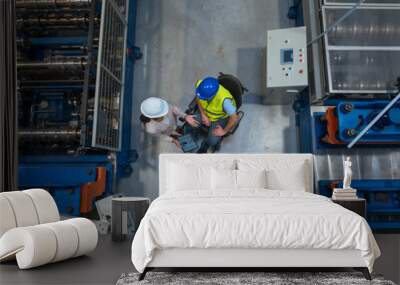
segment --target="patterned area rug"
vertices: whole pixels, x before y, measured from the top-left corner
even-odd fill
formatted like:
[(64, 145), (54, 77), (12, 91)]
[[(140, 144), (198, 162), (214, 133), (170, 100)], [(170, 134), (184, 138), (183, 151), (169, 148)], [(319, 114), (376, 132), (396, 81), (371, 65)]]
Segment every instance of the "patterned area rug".
[(310, 272), (280, 272), (278, 273), (270, 272), (184, 272), (148, 272), (144, 280), (138, 282), (138, 273), (134, 273), (122, 274), (116, 285), (137, 285), (155, 284), (160, 285), (167, 284), (178, 285), (193, 284), (234, 285), (253, 284), (282, 285), (313, 284), (336, 285), (356, 285), (360, 284), (377, 285), (396, 285), (393, 282), (385, 280), (380, 276), (374, 276), (372, 281), (366, 280), (361, 273), (355, 272), (320, 272), (316, 273)]

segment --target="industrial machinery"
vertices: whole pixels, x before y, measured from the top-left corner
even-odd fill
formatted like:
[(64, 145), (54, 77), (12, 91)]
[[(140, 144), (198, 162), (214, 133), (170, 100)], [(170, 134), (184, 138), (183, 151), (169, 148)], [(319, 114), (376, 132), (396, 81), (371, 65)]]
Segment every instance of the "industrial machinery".
[[(357, 191), (357, 196), (366, 199), (368, 202), (368, 220), (372, 229), (378, 232), (382, 232), (399, 229), (400, 225), (400, 180), (397, 179), (393, 180), (377, 179), (369, 180), (353, 180), (352, 185)], [(342, 187), (342, 182), (335, 180), (320, 180), (319, 183), (320, 194), (330, 197), (334, 188), (338, 187)]]
[[(373, 231), (396, 232), (400, 231), (400, 171), (400, 106), (399, 83), (400, 69), (397, 63), (400, 56), (400, 43), (399, 39), (400, 23), (400, 2), (393, 0), (329, 0), (305, 1), (294, 1), (288, 16), (296, 19), (296, 26), (307, 26), (307, 41), (309, 86), (299, 92), (293, 105), (296, 115), (300, 145), (300, 151), (315, 153), (315, 178), (318, 193), (331, 198), (333, 188), (339, 187), (343, 177), (343, 159), (348, 156), (352, 156), (354, 179), (351, 186), (358, 190), (357, 195), (367, 200), (367, 219)], [(299, 13), (299, 6), (304, 10)]]
[[(368, 125), (390, 102), (398, 92), (397, 78), (400, 74), (400, 69), (397, 64), (400, 54), (400, 42), (397, 34), (399, 30), (400, 5), (395, 1), (320, 1), (320, 13), (318, 18), (321, 23), (321, 31), (324, 35), (323, 42), (314, 49), (323, 50), (323, 61), (318, 68), (321, 74), (325, 75), (325, 84), (321, 84), (316, 93), (317, 100), (325, 96), (322, 101), (324, 106), (329, 106), (323, 113), (319, 112), (315, 113), (316, 143), (319, 148), (337, 147), (338, 145), (361, 146), (367, 145), (399, 144), (400, 130), (400, 110), (398, 102), (393, 102), (393, 106), (370, 128), (366, 129)], [(350, 12), (349, 16), (343, 19), (343, 15)], [(362, 131), (366, 133), (358, 136)], [(314, 63), (320, 60), (316, 59)]]
[[(314, 113), (317, 124), (323, 128), (318, 130), (317, 136), (324, 143), (334, 145), (345, 145), (351, 142), (378, 114), (390, 101), (380, 100), (344, 101), (340, 102), (335, 106), (328, 107), (325, 113)], [(358, 145), (384, 145), (391, 144), (393, 145), (400, 144), (400, 102), (398, 102), (374, 124), (370, 130), (359, 140)]]
[(16, 0), (17, 14), (17, 34), (18, 56), (17, 60), (19, 145), (20, 160), (19, 173), (19, 188), (41, 187), (49, 190), (54, 197), (61, 213), (76, 215), (88, 214), (92, 209), (94, 200), (98, 197), (109, 195), (113, 192), (118, 178), (129, 175), (132, 170), (130, 164), (136, 160), (137, 155), (130, 145), (130, 126), (131, 116), (133, 65), (135, 60), (141, 56), (139, 50), (134, 44), (136, 9), (136, 0)]
[(296, 27), (294, 28), (272, 30), (268, 31), (267, 36), (267, 88), (286, 87), (304, 87), (308, 85), (307, 53), (306, 38), (306, 27)]
[[(400, 6), (394, 6), (387, 2), (377, 1), (376, 5), (361, 6), (342, 22), (334, 26), (330, 32), (325, 35), (324, 39), (326, 67), (328, 80), (328, 92), (333, 93), (350, 93), (354, 94), (383, 93), (393, 93), (397, 91), (395, 84), (397, 77), (400, 73), (400, 68), (397, 63), (400, 58), (400, 45), (398, 23), (398, 18), (400, 14)], [(354, 4), (343, 5), (349, 1), (327, 1), (322, 7), (322, 15), (323, 31), (334, 23), (347, 11), (353, 8)], [(339, 5), (338, 2), (344, 2)]]

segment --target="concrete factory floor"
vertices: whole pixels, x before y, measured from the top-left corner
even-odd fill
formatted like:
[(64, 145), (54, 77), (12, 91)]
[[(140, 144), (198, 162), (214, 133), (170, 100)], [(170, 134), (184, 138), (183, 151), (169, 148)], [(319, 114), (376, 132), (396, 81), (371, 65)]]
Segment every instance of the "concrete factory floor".
[(161, 142), (142, 132), (139, 121), (141, 100), (151, 96), (161, 97), (175, 104), (183, 109), (193, 99), (195, 81), (208, 75), (217, 76), (220, 71), (238, 76), (249, 91), (244, 100), (243, 110), (245, 115), (237, 132), (223, 142), (221, 152), (244, 153), (297, 152), (295, 120), (291, 104), (291, 96), (278, 91), (271, 93), (266, 91), (266, 30), (293, 26), (293, 21), (285, 17), (292, 0), (270, 0), (266, 1), (254, 0), (204, 0), (200, 1), (184, 0), (138, 0), (136, 45), (142, 49), (143, 58), (135, 63), (132, 129), (134, 133), (132, 138), (133, 146), (139, 153), (139, 161), (133, 164), (134, 172), (132, 176), (119, 184), (118, 190), (129, 195), (142, 195), (154, 199), (158, 194), (158, 155), (162, 152), (179, 152), (174, 145), (167, 142)]
[(111, 236), (99, 236), (99, 241), (96, 250), (87, 256), (84, 256), (27, 270), (19, 270), (16, 261), (0, 264), (0, 285), (19, 285), (26, 284), (33, 285), (56, 284), (96, 284), (100, 285), (105, 284), (115, 284), (122, 273), (135, 271), (130, 258), (131, 248), (131, 240), (118, 243), (111, 241)]

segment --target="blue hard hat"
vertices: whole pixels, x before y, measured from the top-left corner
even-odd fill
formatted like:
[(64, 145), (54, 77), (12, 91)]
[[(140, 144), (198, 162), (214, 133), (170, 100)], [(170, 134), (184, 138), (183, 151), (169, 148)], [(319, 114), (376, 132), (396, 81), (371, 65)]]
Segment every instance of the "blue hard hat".
[(213, 77), (208, 77), (201, 81), (201, 83), (197, 86), (196, 90), (196, 94), (200, 100), (207, 100), (213, 97), (217, 92), (219, 88), (219, 80)]

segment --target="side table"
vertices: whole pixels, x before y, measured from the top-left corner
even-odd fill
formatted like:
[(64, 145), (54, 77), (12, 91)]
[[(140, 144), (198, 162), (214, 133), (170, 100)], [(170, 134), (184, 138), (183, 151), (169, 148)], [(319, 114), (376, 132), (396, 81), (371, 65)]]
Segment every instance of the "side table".
[(134, 235), (139, 225), (141, 220), (144, 216), (150, 204), (150, 199), (143, 197), (120, 197), (112, 199), (112, 221), (111, 225), (112, 233), (112, 241), (121, 241), (125, 240), (128, 235)]
[(343, 207), (356, 213), (364, 218), (366, 218), (366, 200), (362, 198), (359, 198), (355, 199), (332, 199), (333, 202), (342, 206)]

